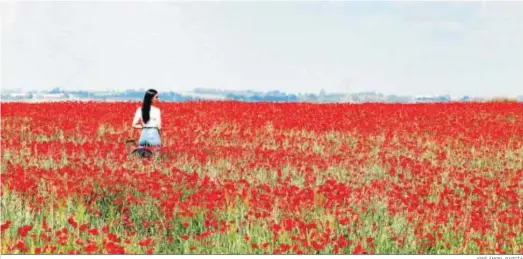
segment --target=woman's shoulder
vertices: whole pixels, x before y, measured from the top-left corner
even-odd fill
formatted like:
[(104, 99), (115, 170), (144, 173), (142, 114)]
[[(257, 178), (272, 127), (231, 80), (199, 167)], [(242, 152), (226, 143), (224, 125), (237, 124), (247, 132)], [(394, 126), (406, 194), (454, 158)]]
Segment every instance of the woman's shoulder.
[(160, 109), (159, 108), (155, 106), (151, 106), (151, 110), (160, 111)]

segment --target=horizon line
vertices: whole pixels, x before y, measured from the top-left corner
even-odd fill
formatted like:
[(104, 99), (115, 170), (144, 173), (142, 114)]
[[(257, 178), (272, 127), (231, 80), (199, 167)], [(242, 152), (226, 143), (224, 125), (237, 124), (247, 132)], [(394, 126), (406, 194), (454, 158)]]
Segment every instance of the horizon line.
[[(172, 89), (158, 88), (150, 87), (159, 91), (178, 93), (189, 93), (199, 90), (227, 92), (245, 92), (264, 93), (277, 92), (285, 94), (303, 95), (304, 94), (328, 94), (344, 94), (348, 95), (355, 94), (362, 94), (369, 93), (388, 96), (413, 97), (433, 97), (440, 96), (462, 97), (485, 98), (501, 98), (514, 97), (518, 98), (523, 97), (523, 93), (508, 95), (501, 94), (497, 95), (480, 95), (468, 94), (454, 95), (446, 93), (432, 94), (399, 93), (384, 92), (373, 90), (348, 92), (338, 91), (329, 91), (322, 89), (316, 92), (291, 92), (279, 90), (276, 90), (237, 89), (203, 87), (196, 87), (191, 89), (181, 90), (174, 88)], [(6, 91), (15, 92), (15, 91), (22, 92), (48, 92), (57, 90), (64, 92), (70, 92), (81, 91), (97, 93), (106, 92), (122, 93), (128, 91), (145, 91), (151, 88), (135, 88), (121, 89), (123, 88), (105, 90), (97, 89), (72, 89), (57, 87), (50, 89), (34, 89), (12, 88), (2, 88), (0, 90), (2, 94)]]

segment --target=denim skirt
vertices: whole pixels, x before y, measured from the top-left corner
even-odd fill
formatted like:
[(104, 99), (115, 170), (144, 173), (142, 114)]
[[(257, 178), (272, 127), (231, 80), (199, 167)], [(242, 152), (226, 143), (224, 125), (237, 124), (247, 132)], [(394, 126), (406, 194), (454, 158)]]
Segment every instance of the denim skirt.
[(141, 134), (138, 145), (143, 146), (147, 146), (145, 145), (152, 146), (157, 146), (161, 145), (161, 141), (159, 132), (158, 128), (143, 128), (141, 132)]

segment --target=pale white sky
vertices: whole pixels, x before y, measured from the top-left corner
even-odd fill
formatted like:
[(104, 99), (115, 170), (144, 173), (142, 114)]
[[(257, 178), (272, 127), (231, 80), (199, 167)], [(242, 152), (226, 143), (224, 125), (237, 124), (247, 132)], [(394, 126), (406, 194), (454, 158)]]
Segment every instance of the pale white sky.
[(466, 1), (454, 2), (201, 2), (44, 2), (1, 2), (1, 81), (3, 89), (50, 89), (58, 86), (67, 89), (124, 89), (155, 88), (161, 90), (185, 91), (198, 87), (227, 89), (278, 90), (289, 92), (319, 92), (322, 88), (329, 92), (377, 91), (389, 94), (433, 95), (438, 94), (485, 96), (514, 95), (523, 94), (523, 2)]

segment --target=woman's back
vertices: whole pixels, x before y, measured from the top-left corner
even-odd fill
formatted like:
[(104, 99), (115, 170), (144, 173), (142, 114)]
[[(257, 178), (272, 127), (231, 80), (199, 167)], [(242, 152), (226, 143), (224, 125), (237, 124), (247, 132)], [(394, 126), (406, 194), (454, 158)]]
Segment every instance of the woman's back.
[(135, 115), (133, 121), (133, 125), (138, 124), (141, 120), (143, 127), (152, 128), (156, 128), (161, 129), (161, 113), (159, 108), (152, 106), (151, 105), (150, 116), (149, 120), (145, 124), (143, 123), (142, 114), (142, 107), (138, 107), (135, 113)]

